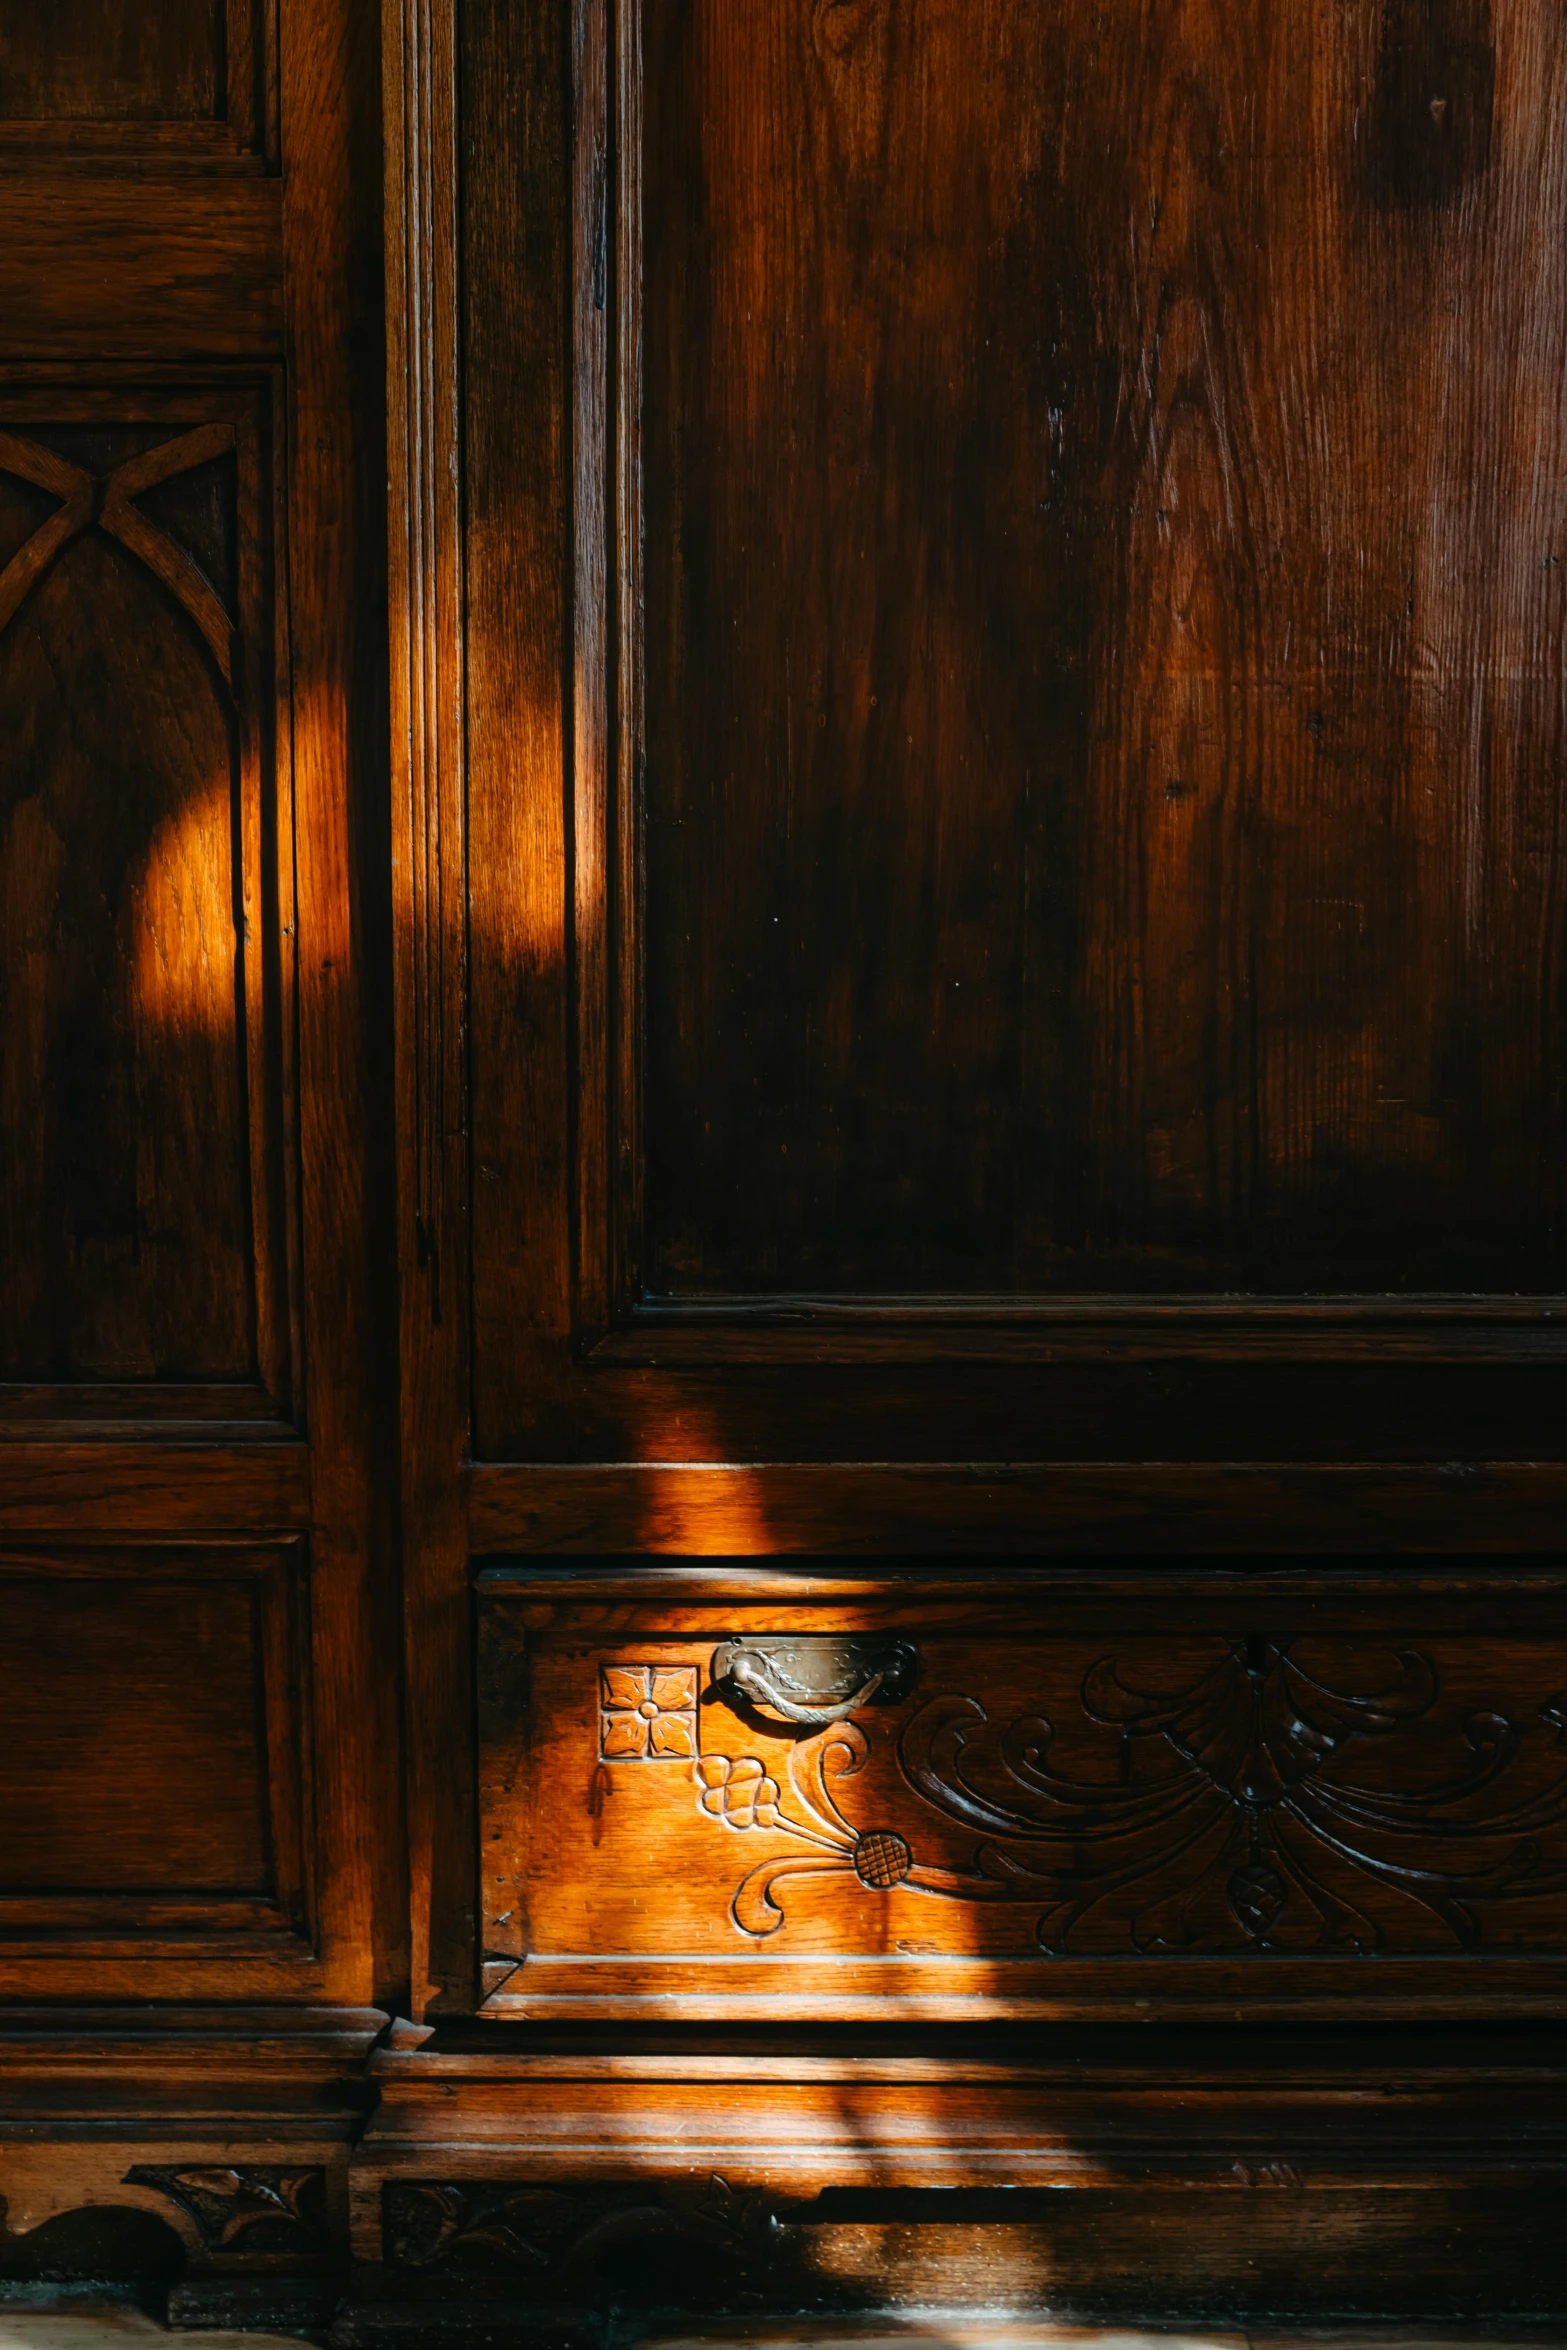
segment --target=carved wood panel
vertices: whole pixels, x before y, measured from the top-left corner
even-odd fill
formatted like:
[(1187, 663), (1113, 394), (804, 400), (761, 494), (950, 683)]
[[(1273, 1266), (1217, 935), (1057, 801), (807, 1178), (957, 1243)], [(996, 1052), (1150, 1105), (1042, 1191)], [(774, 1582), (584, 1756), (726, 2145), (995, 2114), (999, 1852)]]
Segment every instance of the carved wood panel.
[(274, 495), (268, 394), (37, 389), (0, 389), (0, 705), (8, 746), (0, 788), (0, 882), (6, 905), (0, 966), (7, 1043), (0, 1071), (0, 1376), (20, 1384), (210, 1387), (223, 1409), (288, 1408), (291, 1364), (290, 1188), (285, 1167), (290, 972), (287, 790), (278, 791)]
[[(502, 1576), (485, 1582), (491, 1948), (523, 1962), (498, 1999), (527, 2004), (669, 1997), (816, 2002), (925, 1998), (989, 2005), (1112, 1989), (1118, 1974), (1182, 1996), (1217, 1969), (1256, 1996), (1321, 1989), (1354, 1998), (1403, 1960), (1449, 1990), (1483, 1953), (1497, 1981), (1519, 1959), (1567, 1961), (1567, 1616), (1560, 1593), (1487, 1606), (1482, 1595), (1396, 1598), (1347, 1589), (1106, 1593), (1018, 1580), (1005, 1596), (853, 1598), (839, 1616), (817, 1601), (818, 1643), (777, 1640), (802, 1619), (747, 1603), (744, 1586), (699, 1608), (643, 1606), (612, 1644), (567, 1605), (527, 1618)], [(659, 1693), (695, 1692), (696, 1743), (665, 1737)], [(916, 1658), (890, 1700), (873, 1675), (879, 1644)], [(506, 1674), (520, 1640), (526, 1657), (526, 1715)], [(773, 1650), (794, 1660), (787, 1687), (768, 1671)], [(832, 1684), (836, 1645), (855, 1660)]]

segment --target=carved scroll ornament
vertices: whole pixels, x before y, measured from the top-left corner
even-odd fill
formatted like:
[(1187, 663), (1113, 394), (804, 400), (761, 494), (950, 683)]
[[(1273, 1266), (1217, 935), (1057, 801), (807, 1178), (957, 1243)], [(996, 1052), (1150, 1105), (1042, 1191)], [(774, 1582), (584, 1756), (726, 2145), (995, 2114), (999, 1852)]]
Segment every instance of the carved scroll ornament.
[(126, 2183), (144, 2186), (167, 2198), (188, 2216), (204, 2249), (212, 2254), (268, 2252), (302, 2255), (322, 2252), (328, 2245), (324, 2167), (141, 2166), (133, 2166), (125, 2175)]
[[(1036, 1940), (1046, 1953), (1368, 1953), (1430, 1945), (1410, 1930), (1411, 1902), (1455, 1949), (1482, 1945), (1501, 1903), (1567, 1891), (1567, 1767), (1541, 1766), (1538, 1737), (1527, 1770), (1520, 1723), (1496, 1711), (1475, 1711), (1456, 1728), (1453, 1759), (1438, 1778), (1353, 1768), (1354, 1754), (1404, 1743), (1417, 1765), (1433, 1741), (1409, 1736), (1433, 1712), (1440, 1685), (1431, 1659), (1411, 1648), (1373, 1661), (1360, 1688), (1338, 1687), (1309, 1671), (1284, 1644), (1255, 1634), (1233, 1644), (1186, 1685), (1147, 1688), (1111, 1655), (1091, 1667), (1079, 1690), (1085, 1723), (1102, 1732), (1103, 1773), (1068, 1772), (1053, 1765), (1054, 1725), (1040, 1713), (996, 1724), (976, 1697), (934, 1694), (903, 1728), (897, 1756), (906, 1785), (947, 1822), (983, 1832), (962, 1869), (926, 1864), (899, 1829), (857, 1826), (838, 1799), (870, 1752), (860, 1727), (845, 1722), (786, 1752), (787, 1790), (759, 1758), (704, 1755), (694, 1765), (700, 1811), (726, 1828), (789, 1840), (744, 1877), (730, 1904), (735, 1926), (752, 1938), (774, 1934), (786, 1923), (778, 1888), (804, 1875), (970, 1902), (1037, 1902)], [(1538, 1708), (1538, 1722), (1567, 1740), (1567, 1692)]]

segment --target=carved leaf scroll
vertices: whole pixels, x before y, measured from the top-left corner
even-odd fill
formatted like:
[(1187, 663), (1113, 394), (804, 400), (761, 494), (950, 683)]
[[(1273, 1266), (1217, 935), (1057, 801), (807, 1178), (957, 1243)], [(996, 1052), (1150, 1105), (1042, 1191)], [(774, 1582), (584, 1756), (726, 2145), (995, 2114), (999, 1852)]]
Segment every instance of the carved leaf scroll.
[[(703, 1755), (694, 1766), (700, 1812), (726, 1829), (788, 1843), (763, 1857), (735, 1889), (731, 1919), (748, 1937), (772, 1936), (787, 1922), (779, 1891), (790, 1879), (836, 1877), (867, 1891), (1038, 1905), (1036, 1941), (1049, 1954), (1348, 1954), (1480, 1945), (1507, 1939), (1501, 1905), (1567, 1891), (1567, 1774), (1532, 1727), (1494, 1709), (1440, 1717), (1438, 1668), (1421, 1650), (1373, 1651), (1349, 1686), (1312, 1671), (1287, 1642), (1254, 1634), (1226, 1644), (1190, 1678), (1158, 1686), (1113, 1655), (1098, 1659), (1080, 1683), (1077, 1768), (1055, 1762), (1056, 1725), (1042, 1713), (994, 1722), (979, 1699), (955, 1691), (932, 1695), (903, 1727), (897, 1758), (907, 1785), (945, 1821), (982, 1832), (963, 1867), (934, 1866), (898, 1828), (854, 1823), (843, 1792), (871, 1752), (864, 1732), (850, 1722), (787, 1749), (783, 1767), (755, 1756)], [(1567, 1692), (1531, 1709), (1558, 1749), (1567, 1743)], [(1367, 1767), (1379, 1749), (1394, 1767)]]
[(589, 2185), (554, 2188), (516, 2182), (420, 2181), (388, 2183), (383, 2190), (384, 2252), (391, 2266), (423, 2270), (497, 2269), (547, 2278), (585, 2275), (618, 2250), (662, 2238), (682, 2239), (713, 2252), (742, 2252), (764, 2247), (772, 2232), (771, 2212), (759, 2196), (732, 2188), (723, 2177), (716, 2175), (689, 2185)]
[(125, 2174), (125, 2183), (145, 2186), (166, 2197), (188, 2215), (204, 2248), (213, 2254), (233, 2251), (314, 2254), (328, 2249), (324, 2167), (135, 2166)]
[[(1429, 1723), (1440, 1690), (1435, 1664), (1413, 1648), (1369, 1661), (1361, 1688), (1338, 1687), (1309, 1671), (1285, 1644), (1255, 1634), (1234, 1643), (1187, 1685), (1146, 1687), (1112, 1656), (1086, 1674), (1079, 1697), (1087, 1722), (1108, 1732), (1104, 1775), (1067, 1772), (1054, 1765), (1055, 1726), (1042, 1715), (995, 1725), (975, 1698), (935, 1697), (906, 1725), (899, 1757), (909, 1784), (948, 1818), (989, 1831), (971, 1858), (976, 1875), (1043, 1902), (1037, 1938), (1049, 1952), (1082, 1947), (1091, 1923), (1115, 1918), (1133, 1950), (1147, 1953), (1219, 1950), (1372, 1952), (1409, 1944), (1376, 1892), (1401, 1895), (1439, 1925), (1450, 1947), (1478, 1947), (1488, 1905), (1567, 1889), (1567, 1772), (1519, 1774), (1524, 1735), (1515, 1719), (1491, 1710), (1469, 1714), (1438, 1777), (1426, 1775), (1435, 1736), (1413, 1734)], [(1390, 1740), (1408, 1744), (1410, 1773), (1363, 1773), (1354, 1757)], [(1562, 1698), (1537, 1709), (1540, 1720), (1556, 1725)]]

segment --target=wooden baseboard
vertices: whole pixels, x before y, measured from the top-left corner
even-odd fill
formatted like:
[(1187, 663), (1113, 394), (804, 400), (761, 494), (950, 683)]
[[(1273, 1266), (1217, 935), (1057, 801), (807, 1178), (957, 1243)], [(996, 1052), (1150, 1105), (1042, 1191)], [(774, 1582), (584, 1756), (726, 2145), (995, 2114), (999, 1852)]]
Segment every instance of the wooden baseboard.
[(362, 2282), (353, 2340), (371, 2340), (374, 2310), (507, 2302), (553, 2325), (563, 2306), (608, 2313), (630, 2301), (676, 2308), (859, 2310), (993, 2306), (1072, 2313), (1367, 2315), (1546, 2311), (1567, 2305), (1567, 2264), (1548, 2218), (1567, 2183), (1567, 2036), (1554, 2031), (989, 2030), (916, 2037), (872, 2030), (721, 2038), (668, 2031), (605, 2040), (483, 2026), (393, 2034), (371, 2062), (380, 2102), (350, 2166), (353, 2242)]
[(515, 2340), (593, 2350), (667, 2318), (801, 2312), (851, 2317), (934, 2309), (1219, 2322), (1542, 2318), (1567, 2309), (1567, 2243), (1557, 2221), (1567, 2183), (1567, 2027), (1111, 2027), (717, 2033), (694, 2026), (599, 2033), (486, 2022), (383, 2030), (371, 2011), (14, 2011), (0, 2037), (0, 2276), (85, 2275), (110, 2244), (124, 2279), (166, 2290), (175, 2322), (332, 2330), (341, 2350)]

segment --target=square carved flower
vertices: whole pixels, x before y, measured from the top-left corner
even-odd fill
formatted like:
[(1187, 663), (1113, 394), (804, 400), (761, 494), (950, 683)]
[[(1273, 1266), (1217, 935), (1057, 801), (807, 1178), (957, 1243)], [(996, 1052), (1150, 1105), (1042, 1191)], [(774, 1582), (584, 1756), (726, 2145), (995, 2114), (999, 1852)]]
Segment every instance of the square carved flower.
[(601, 1666), (601, 1756), (607, 1760), (694, 1759), (698, 1751), (697, 1732), (698, 1667), (618, 1664)]

